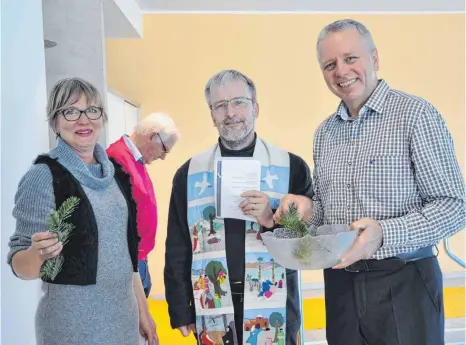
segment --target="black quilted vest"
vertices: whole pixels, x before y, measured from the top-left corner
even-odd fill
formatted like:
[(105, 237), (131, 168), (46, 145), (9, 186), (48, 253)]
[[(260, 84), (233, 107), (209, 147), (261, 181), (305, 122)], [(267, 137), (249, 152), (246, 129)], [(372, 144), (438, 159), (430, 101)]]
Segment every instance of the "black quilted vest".
[[(49, 283), (75, 285), (87, 285), (96, 284), (98, 253), (98, 231), (95, 216), (90, 202), (80, 184), (72, 174), (56, 160), (46, 155), (39, 155), (33, 164), (47, 164), (52, 174), (56, 208), (57, 210), (63, 202), (71, 196), (79, 197), (79, 204), (67, 221), (75, 225), (68, 242), (63, 249), (64, 262), (61, 270), (53, 281), (43, 280)], [(128, 222), (127, 233), (128, 247), (134, 272), (137, 272), (138, 262), (137, 258), (139, 238), (137, 233), (136, 216), (136, 205), (132, 197), (131, 186), (129, 176), (118, 163), (112, 160), (115, 167), (115, 179), (126, 200), (128, 208)]]

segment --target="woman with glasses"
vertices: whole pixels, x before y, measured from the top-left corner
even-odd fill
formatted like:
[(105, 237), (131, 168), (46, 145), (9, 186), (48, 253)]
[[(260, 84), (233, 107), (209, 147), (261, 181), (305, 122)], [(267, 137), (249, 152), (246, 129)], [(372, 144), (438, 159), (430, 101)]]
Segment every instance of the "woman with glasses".
[[(29, 280), (41, 278), (44, 294), (39, 303), (35, 318), (37, 345), (111, 345), (120, 344), (137, 345), (139, 341), (139, 331), (149, 340), (149, 344), (158, 343), (154, 322), (150, 316), (141, 281), (137, 271), (138, 236), (136, 229), (136, 208), (132, 197), (129, 177), (118, 164), (111, 162), (98, 142), (106, 116), (99, 93), (96, 88), (84, 80), (73, 78), (59, 81), (51, 91), (47, 107), (48, 122), (58, 137), (57, 146), (46, 154), (38, 156), (31, 168), (21, 180), (16, 194), (13, 214), (16, 219), (16, 229), (10, 240), (8, 261), (18, 278)], [(57, 210), (73, 196), (78, 198), (78, 204), (65, 221), (74, 227), (66, 243), (61, 243), (55, 233), (49, 231), (50, 222), (48, 218), (52, 210)], [(63, 257), (63, 264), (55, 277), (41, 274), (41, 267), (57, 256)]]

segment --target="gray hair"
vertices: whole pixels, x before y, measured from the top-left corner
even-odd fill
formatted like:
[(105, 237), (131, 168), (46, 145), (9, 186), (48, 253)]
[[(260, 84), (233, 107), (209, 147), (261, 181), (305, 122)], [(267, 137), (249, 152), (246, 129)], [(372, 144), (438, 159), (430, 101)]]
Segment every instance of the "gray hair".
[(67, 78), (59, 81), (55, 84), (50, 93), (47, 106), (47, 119), (51, 128), (55, 131), (56, 127), (56, 119), (59, 111), (68, 107), (77, 102), (82, 95), (86, 95), (88, 106), (94, 105), (102, 108), (104, 121), (107, 121), (107, 115), (103, 106), (99, 91), (90, 83), (80, 78)]
[(330, 33), (339, 32), (347, 30), (357, 30), (360, 34), (366, 41), (368, 45), (368, 47), (371, 52), (375, 49), (375, 45), (371, 34), (367, 28), (361, 23), (355, 20), (349, 19), (342, 19), (344, 20), (339, 20), (329, 24), (323, 28), (318, 37), (316, 45), (317, 58), (320, 59), (319, 52), (319, 48), (320, 42), (326, 38)]
[(210, 97), (212, 87), (224, 86), (232, 81), (240, 80), (245, 83), (249, 90), (250, 96), (254, 104), (257, 99), (256, 88), (254, 82), (248, 77), (242, 73), (236, 70), (230, 69), (232, 70), (223, 70), (217, 73), (212, 77), (210, 79), (207, 83), (205, 89), (205, 98), (210, 108), (211, 104), (211, 100)]
[(152, 134), (157, 133), (161, 136), (167, 139), (173, 140), (173, 143), (177, 142), (180, 138), (180, 134), (176, 125), (172, 118), (168, 115), (163, 113), (152, 113), (144, 118), (135, 126), (134, 130), (134, 134), (138, 137), (146, 137)]

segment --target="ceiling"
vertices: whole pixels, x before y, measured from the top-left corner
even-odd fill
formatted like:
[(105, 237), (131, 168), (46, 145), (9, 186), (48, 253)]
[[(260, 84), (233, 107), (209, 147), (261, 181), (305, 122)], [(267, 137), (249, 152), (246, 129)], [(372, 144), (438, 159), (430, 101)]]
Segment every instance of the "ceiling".
[(395, 0), (385, 1), (363, 0), (264, 0), (163, 0), (136, 0), (142, 11), (147, 12), (250, 12), (335, 12), (343, 13), (362, 12), (465, 12), (465, 4), (464, 0)]

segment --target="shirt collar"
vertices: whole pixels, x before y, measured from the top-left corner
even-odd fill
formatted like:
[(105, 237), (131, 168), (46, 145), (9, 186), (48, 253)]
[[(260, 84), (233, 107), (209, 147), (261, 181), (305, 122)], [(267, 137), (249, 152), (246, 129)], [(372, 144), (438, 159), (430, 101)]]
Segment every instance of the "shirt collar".
[(131, 152), (132, 153), (135, 160), (141, 163), (143, 163), (143, 159), (142, 155), (137, 147), (133, 142), (128, 135), (124, 135), (123, 138), (128, 148)]
[[(360, 115), (366, 113), (369, 108), (380, 114), (382, 114), (384, 106), (385, 100), (388, 95), (390, 88), (385, 80), (381, 79), (378, 84), (376, 88), (360, 111)], [(349, 120), (351, 117), (349, 114), (346, 104), (342, 101), (341, 101), (337, 109), (336, 115), (341, 117), (345, 121)]]

